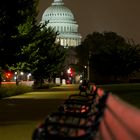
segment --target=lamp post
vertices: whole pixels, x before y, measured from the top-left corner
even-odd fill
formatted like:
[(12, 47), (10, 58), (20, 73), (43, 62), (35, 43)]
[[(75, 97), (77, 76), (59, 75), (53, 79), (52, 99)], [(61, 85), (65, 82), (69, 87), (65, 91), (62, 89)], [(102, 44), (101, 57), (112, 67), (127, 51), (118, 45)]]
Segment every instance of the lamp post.
[(88, 58), (88, 62), (87, 71), (87, 80), (91, 79), (90, 78), (90, 71), (89, 64), (89, 60)]
[(89, 50), (88, 58), (88, 62), (86, 63), (88, 63), (87, 70), (87, 80), (90, 80), (90, 61), (91, 51)]

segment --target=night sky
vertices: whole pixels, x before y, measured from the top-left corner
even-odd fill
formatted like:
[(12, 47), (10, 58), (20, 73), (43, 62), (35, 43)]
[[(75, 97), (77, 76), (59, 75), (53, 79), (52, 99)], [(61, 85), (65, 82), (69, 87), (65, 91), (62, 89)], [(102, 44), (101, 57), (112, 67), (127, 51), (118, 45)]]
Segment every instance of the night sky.
[[(79, 33), (83, 36), (83, 40), (84, 39), (86, 35), (95, 31), (99, 32), (108, 31), (112, 31), (124, 37), (129, 39), (133, 39), (135, 42), (140, 44), (140, 0), (63, 0), (65, 4), (66, 7), (70, 9), (73, 13), (76, 20), (79, 26)], [(38, 20), (40, 21), (43, 13), (46, 8), (50, 6), (53, 1), (54, 0), (40, 0)]]

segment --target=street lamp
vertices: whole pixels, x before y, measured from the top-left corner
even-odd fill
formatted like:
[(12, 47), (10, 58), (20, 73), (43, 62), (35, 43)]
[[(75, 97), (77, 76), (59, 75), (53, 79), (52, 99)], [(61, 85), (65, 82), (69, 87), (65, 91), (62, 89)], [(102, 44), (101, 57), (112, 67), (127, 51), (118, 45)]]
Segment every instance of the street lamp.
[(67, 71), (68, 74), (71, 74), (72, 72), (70, 67)]
[(30, 79), (31, 74), (30, 72), (27, 76), (27, 81), (31, 80)]
[(90, 74), (89, 61), (90, 60), (88, 60), (87, 73), (87, 80), (89, 80)]
[(19, 73), (22, 75), (24, 75), (24, 73), (22, 72)]
[(89, 49), (88, 60), (87, 73), (87, 80), (90, 80), (90, 63), (91, 51)]

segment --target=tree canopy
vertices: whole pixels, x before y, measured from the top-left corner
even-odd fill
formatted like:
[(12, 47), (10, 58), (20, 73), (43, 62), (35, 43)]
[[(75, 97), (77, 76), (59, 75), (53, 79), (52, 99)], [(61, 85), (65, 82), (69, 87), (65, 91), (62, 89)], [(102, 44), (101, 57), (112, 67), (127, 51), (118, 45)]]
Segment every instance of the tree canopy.
[[(93, 32), (92, 34), (87, 35), (87, 36), (84, 41), (83, 41), (81, 46), (79, 46), (80, 51), (78, 51), (79, 55), (80, 55), (80, 52), (82, 57), (82, 49), (84, 53), (83, 55), (86, 55), (86, 60), (84, 61), (88, 62), (89, 60), (90, 64), (90, 68), (92, 71), (93, 72), (101, 76), (112, 77), (116, 80), (121, 77), (127, 77), (140, 69), (140, 45), (130, 41), (124, 40), (126, 39), (114, 32), (105, 32), (101, 33), (97, 32)], [(83, 60), (79, 57), (80, 62), (83, 62)]]
[(64, 59), (65, 59), (65, 52), (64, 48), (55, 42), (58, 33), (53, 30), (53, 29), (44, 27), (47, 26), (45, 25), (37, 24), (36, 17), (37, 19), (38, 10), (37, 8), (39, 0), (22, 0), (10, 1), (4, 0), (6, 1), (1, 2), (0, 7), (0, 60), (0, 67), (5, 70), (5, 66), (7, 66), (11, 69), (15, 71), (31, 71), (36, 81), (40, 81), (44, 78), (51, 78), (56, 75), (61, 71)]
[(33, 73), (32, 74), (37, 82), (41, 82), (44, 79), (51, 79), (58, 75), (61, 71), (63, 67), (62, 68), (65, 58), (65, 49), (61, 46), (59, 44), (55, 43), (57, 34), (52, 28), (46, 28), (45, 26), (41, 27), (40, 25), (40, 29), (36, 33), (33, 38), (33, 42), (26, 46), (24, 46), (20, 55), (21, 57), (22, 55), (24, 59), (25, 69), (28, 68), (29, 71)]
[[(38, 13), (36, 8), (38, 4), (38, 0), (29, 0), (31, 1), (25, 0), (20, 0), (12, 1), (6, 0), (1, 2), (0, 3), (0, 66), (3, 67), (7, 64), (10, 65), (14, 63), (17, 59), (16, 54), (19, 49), (20, 51), (20, 43), (23, 42), (19, 36), (20, 36), (20, 27), (24, 25), (25, 23), (28, 24), (29, 24), (29, 18), (33, 25), (36, 21), (36, 17), (37, 13)], [(32, 17), (32, 21), (31, 19)]]

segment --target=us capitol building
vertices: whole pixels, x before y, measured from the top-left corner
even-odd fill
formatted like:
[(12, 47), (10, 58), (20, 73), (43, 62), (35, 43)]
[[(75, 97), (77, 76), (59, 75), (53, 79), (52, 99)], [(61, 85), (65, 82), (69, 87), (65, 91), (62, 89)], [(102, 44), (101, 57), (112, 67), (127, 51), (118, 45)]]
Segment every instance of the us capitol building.
[(54, 0), (54, 1), (51, 5), (51, 6), (46, 9), (42, 16), (42, 18), (41, 23), (48, 22), (47, 27), (51, 27), (50, 26), (56, 31), (58, 31), (59, 34), (56, 39), (56, 42), (60, 42), (61, 45), (65, 47), (69, 47), (70, 46), (74, 47), (79, 45), (81, 44), (81, 40), (82, 36), (78, 33), (78, 25), (74, 19), (74, 16), (70, 9), (64, 6), (63, 0)]

